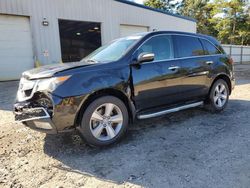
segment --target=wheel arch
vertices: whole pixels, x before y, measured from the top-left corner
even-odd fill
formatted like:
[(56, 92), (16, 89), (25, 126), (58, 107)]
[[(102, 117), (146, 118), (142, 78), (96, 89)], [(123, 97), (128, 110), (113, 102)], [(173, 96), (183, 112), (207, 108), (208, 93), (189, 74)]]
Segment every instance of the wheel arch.
[(232, 85), (231, 80), (229, 76), (225, 74), (220, 74), (218, 75), (214, 78), (209, 90), (209, 94), (210, 92), (212, 87), (215, 82), (220, 79), (224, 80), (227, 84), (229, 89), (229, 94), (231, 94), (232, 90)]
[(123, 92), (117, 89), (109, 88), (107, 89), (103, 89), (96, 91), (88, 96), (87, 97), (81, 105), (81, 106), (78, 112), (77, 113), (75, 120), (75, 125), (76, 127), (80, 125), (82, 116), (87, 108), (91, 103), (93, 101), (98, 98), (105, 96), (112, 96), (116, 97), (122, 101), (126, 106), (128, 110), (129, 118), (129, 122), (133, 122), (135, 118), (135, 107), (133, 103), (127, 95)]

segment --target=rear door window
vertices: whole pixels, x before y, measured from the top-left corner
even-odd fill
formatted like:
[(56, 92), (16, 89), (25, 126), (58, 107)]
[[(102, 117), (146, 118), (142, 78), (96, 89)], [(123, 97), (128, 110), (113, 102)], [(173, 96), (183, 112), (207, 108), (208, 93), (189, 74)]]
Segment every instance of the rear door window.
[(201, 43), (199, 39), (195, 37), (185, 36), (179, 35), (175, 35), (174, 37), (175, 51), (177, 51), (176, 56), (177, 58), (192, 57), (204, 55), (204, 51)]
[(207, 55), (221, 54), (221, 53), (213, 44), (206, 40), (202, 39), (201, 40), (204, 47), (205, 53)]

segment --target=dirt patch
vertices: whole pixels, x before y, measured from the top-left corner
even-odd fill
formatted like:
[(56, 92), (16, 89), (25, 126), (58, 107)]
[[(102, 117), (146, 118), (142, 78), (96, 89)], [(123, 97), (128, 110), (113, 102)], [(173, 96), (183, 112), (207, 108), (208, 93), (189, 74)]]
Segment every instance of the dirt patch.
[(131, 126), (126, 137), (117, 145), (104, 149), (94, 149), (87, 146), (76, 133), (72, 133), (57, 135), (47, 135), (33, 131), (18, 123), (14, 123), (11, 111), (11, 102), (14, 98), (13, 94), (17, 88), (17, 82), (10, 86), (0, 83), (0, 128), (0, 187), (128, 187), (245, 187), (249, 187), (250, 183), (250, 79), (250, 65), (246, 68), (236, 67), (237, 85), (231, 97), (228, 106), (225, 111), (219, 114), (212, 114), (202, 109), (196, 108), (153, 119), (138, 122)]

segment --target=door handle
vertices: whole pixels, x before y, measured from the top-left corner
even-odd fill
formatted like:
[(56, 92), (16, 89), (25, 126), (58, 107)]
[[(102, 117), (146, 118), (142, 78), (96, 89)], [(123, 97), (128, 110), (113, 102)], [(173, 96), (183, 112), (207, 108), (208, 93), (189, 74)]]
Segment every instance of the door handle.
[(172, 66), (167, 69), (174, 71), (180, 68), (179, 66)]
[(215, 62), (211, 61), (207, 61), (206, 64), (209, 65), (213, 64)]

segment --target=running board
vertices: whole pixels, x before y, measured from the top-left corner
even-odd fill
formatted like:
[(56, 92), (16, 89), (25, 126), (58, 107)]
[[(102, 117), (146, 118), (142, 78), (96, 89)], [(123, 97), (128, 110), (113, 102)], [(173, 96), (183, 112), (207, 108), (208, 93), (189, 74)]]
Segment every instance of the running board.
[(185, 105), (178, 107), (170, 109), (157, 112), (149, 114), (140, 115), (136, 118), (140, 119), (144, 119), (151, 118), (163, 115), (170, 113), (171, 113), (187, 109), (203, 105), (205, 103), (203, 102), (195, 102), (197, 103), (193, 103), (186, 105)]

